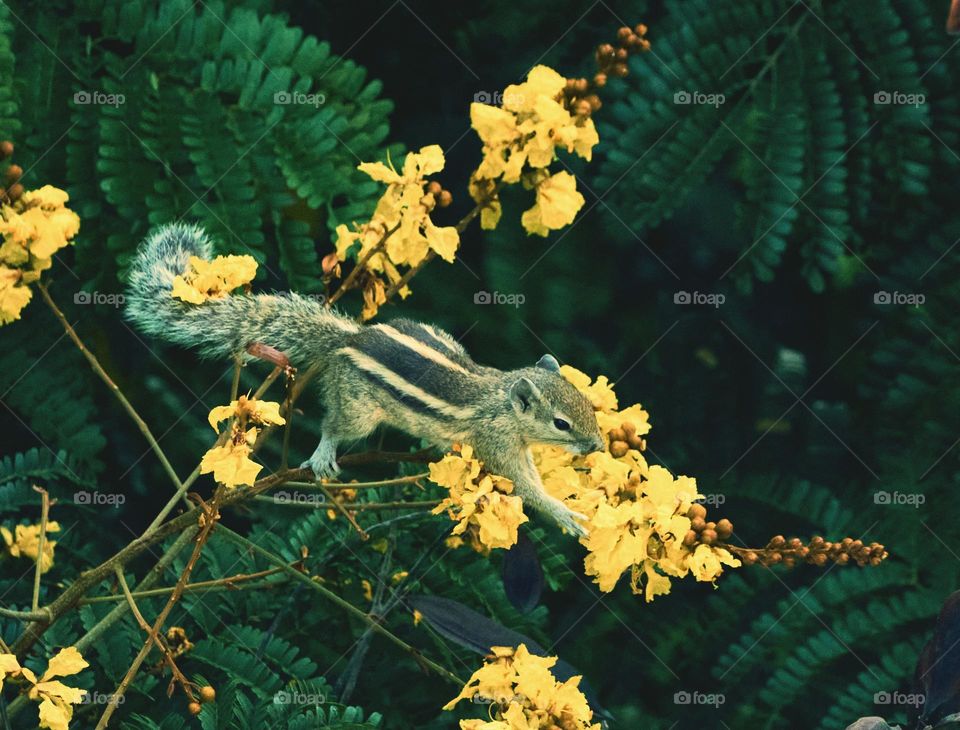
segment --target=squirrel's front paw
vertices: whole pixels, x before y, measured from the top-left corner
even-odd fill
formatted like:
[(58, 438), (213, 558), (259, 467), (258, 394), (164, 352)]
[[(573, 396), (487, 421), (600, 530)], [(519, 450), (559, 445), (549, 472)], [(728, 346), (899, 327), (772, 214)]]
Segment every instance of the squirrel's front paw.
[(311, 458), (300, 465), (300, 469), (310, 469), (314, 474), (317, 479), (329, 479), (337, 476), (340, 472), (340, 468), (336, 462), (335, 457), (331, 458), (324, 458), (324, 454), (319, 456), (315, 453)]
[(577, 520), (587, 520), (587, 516), (583, 514), (569, 509), (565, 507), (565, 511), (556, 517), (557, 524), (567, 532), (572, 534), (578, 538), (585, 537), (589, 534), (585, 526)]

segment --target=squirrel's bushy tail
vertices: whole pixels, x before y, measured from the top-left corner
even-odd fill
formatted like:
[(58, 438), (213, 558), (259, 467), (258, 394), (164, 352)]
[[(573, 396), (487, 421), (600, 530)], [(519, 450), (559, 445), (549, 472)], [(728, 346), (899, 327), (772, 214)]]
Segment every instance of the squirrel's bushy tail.
[(179, 223), (161, 226), (148, 236), (139, 248), (131, 269), (125, 314), (143, 332), (177, 344), (198, 349), (203, 356), (228, 357), (244, 351), (248, 344), (255, 342), (272, 346), (286, 353), (296, 365), (323, 360), (328, 353), (343, 345), (349, 335), (359, 331), (359, 327), (349, 319), (327, 308), (321, 300), (294, 294), (233, 295), (195, 305), (174, 298), (171, 294), (174, 278), (187, 271), (190, 257), (194, 255), (209, 260), (213, 255), (212, 243), (200, 226)]

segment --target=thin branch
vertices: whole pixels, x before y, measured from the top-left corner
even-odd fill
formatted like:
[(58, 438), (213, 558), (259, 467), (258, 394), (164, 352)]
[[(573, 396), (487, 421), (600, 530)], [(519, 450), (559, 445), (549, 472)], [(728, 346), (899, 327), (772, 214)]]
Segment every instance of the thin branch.
[(68, 335), (84, 356), (94, 371), (107, 386), (130, 416), (146, 439), (166, 472), (177, 489), (181, 488), (182, 484), (174, 469), (144, 420), (138, 413), (130, 402), (103, 368), (95, 356), (89, 351), (54, 301), (50, 295), (46, 284), (38, 282), (37, 286), (44, 300), (56, 316)]
[[(281, 571), (277, 568), (275, 568), (248, 574), (238, 574), (222, 578), (196, 582), (188, 584), (184, 589), (184, 593), (198, 591), (209, 592), (215, 589), (232, 590), (240, 590), (245, 587), (256, 588), (258, 589), (287, 582), (285, 581), (264, 581), (260, 583), (249, 583), (256, 580), (276, 574)], [(161, 596), (170, 594), (176, 586), (167, 586), (160, 588), (133, 591), (131, 595), (137, 599)], [(81, 600), (78, 605), (85, 605), (99, 603), (115, 602), (125, 600), (122, 594), (88, 597)]]
[(387, 241), (400, 227), (399, 221), (393, 228), (386, 232), (376, 244), (364, 254), (331, 297), (327, 301), (327, 306), (331, 306), (343, 296), (346, 292), (350, 290), (361, 272), (365, 270), (367, 264), (373, 256), (383, 251)]
[(49, 513), (50, 503), (49, 493), (44, 489), (37, 486), (33, 486), (34, 491), (38, 492), (42, 497), (40, 530), (38, 538), (38, 549), (32, 596), (32, 611), (37, 612), (39, 608), (39, 595), (45, 544)]

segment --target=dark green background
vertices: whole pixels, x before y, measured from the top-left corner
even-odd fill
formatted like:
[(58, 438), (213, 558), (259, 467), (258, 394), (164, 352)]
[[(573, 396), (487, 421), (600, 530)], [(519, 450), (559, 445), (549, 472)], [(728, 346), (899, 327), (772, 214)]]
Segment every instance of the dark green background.
[[(905, 688), (943, 598), (956, 587), (960, 533), (954, 515), (960, 417), (958, 306), (958, 51), (943, 29), (947, 0), (593, 2), (207, 2), (89, 2), (11, 3), (0, 14), (0, 130), (15, 142), (28, 187), (49, 183), (66, 188), (84, 221), (76, 244), (46, 276), (69, 318), (157, 433), (179, 471), (187, 474), (210, 440), (204, 414), (229, 393), (229, 363), (199, 363), (194, 354), (140, 339), (111, 307), (73, 305), (77, 290), (120, 293), (128, 258), (150, 226), (185, 215), (206, 225), (227, 252), (255, 254), (265, 264), (259, 287), (318, 292), (318, 269), (336, 223), (369, 216), (378, 191), (354, 170), (356, 163), (436, 143), (448, 152), (441, 180), (456, 199), (436, 220), (451, 224), (471, 206), (464, 183), (480, 157), (467, 110), (476, 93), (501, 90), (541, 61), (570, 76), (591, 73), (592, 49), (626, 23), (647, 22), (654, 51), (630, 61), (630, 77), (609, 83), (596, 119), (601, 139), (591, 163), (564, 156), (587, 200), (574, 225), (545, 239), (526, 236), (518, 222), (531, 194), (509, 189), (499, 229), (463, 235), (459, 264), (434, 263), (413, 282), (413, 297), (382, 312), (422, 318), (451, 330), (480, 362), (506, 368), (530, 364), (546, 351), (591, 374), (611, 377), (624, 406), (639, 401), (651, 412), (650, 458), (726, 500), (713, 514), (733, 520), (736, 541), (758, 546), (775, 534), (882, 541), (892, 556), (882, 567), (729, 570), (716, 589), (687, 580), (649, 606), (623, 588), (602, 598), (581, 573), (582, 549), (534, 520), (550, 588), (536, 612), (523, 616), (508, 605), (498, 577), (501, 555), (445, 554), (435, 541), (447, 526), (437, 517), (394, 534), (396, 568), (410, 569), (418, 591), (453, 598), (541, 641), (583, 672), (619, 727), (843, 727), (863, 714), (903, 721), (906, 708), (874, 705), (873, 693)], [(41, 480), (62, 498), (54, 516), (68, 526), (45, 594), (124, 545), (148, 523), (170, 493), (165, 478), (136, 431), (36, 298), (19, 322), (0, 330), (0, 391), (5, 409), (3, 454), (39, 449), (33, 473), (4, 464), (2, 524), (37, 520), (29, 480)], [(243, 662), (265, 663), (276, 678), (341, 676), (357, 625), (300, 591), (218, 594), (184, 601), (174, 619), (206, 647), (183, 665), (224, 689), (232, 679), (252, 707), (268, 707), (272, 693)], [(392, 728), (448, 727), (452, 717), (436, 713), (452, 691), (376, 639), (351, 700)], [(381, 558), (368, 548), (337, 549), (344, 525), (258, 504), (258, 513), (228, 514), (226, 522), (295, 556), (300, 543), (310, 544), (314, 571), (347, 581), (343, 595), (363, 606), (358, 583)], [(140, 644), (132, 621), (94, 656), (84, 685), (110, 692)], [(284, 25), (315, 36), (367, 72), (327, 59), (289, 79)], [(120, 713), (134, 728), (156, 727), (182, 703), (151, 702), (166, 686), (155, 678), (138, 687)], [(459, 649), (454, 659), (400, 609), (387, 620), (392, 629), (467, 675), (479, 658)], [(256, 629), (296, 645), (313, 666), (267, 661), (247, 644)], [(221, 691), (220, 707), (203, 711), (207, 726), (258, 727), (244, 701)], [(103, 491), (128, 496), (120, 510), (92, 510), (71, 503), (79, 477)], [(328, 97), (322, 111), (271, 105), (273, 91), (293, 84)], [(26, 564), (4, 562), (0, 602), (22, 608), (29, 600), (29, 580), (16, 582)], [(317, 408), (306, 398), (294, 440), (294, 459), (306, 458), (316, 434)], [(255, 568), (215, 541), (202, 578)], [(83, 89), (125, 94), (123, 106), (76, 105), (72, 94)], [(724, 694), (720, 709), (675, 704), (677, 691)], [(475, 305), (480, 290), (525, 295), (522, 307)], [(90, 616), (50, 631), (49, 645), (70, 643), (89, 626)], [(724, 94), (720, 107), (674, 104), (677, 91)], [(724, 295), (720, 307), (676, 304), (677, 291)], [(924, 496), (920, 507), (877, 504), (879, 491)], [(882, 91), (924, 95), (920, 106), (875, 103)], [(878, 292), (924, 295), (922, 306), (876, 303)], [(52, 461), (50, 450), (70, 453), (74, 477)], [(254, 385), (267, 369), (252, 365), (243, 385)], [(411, 441), (388, 434), (388, 444), (405, 449)], [(8, 620), (2, 634), (9, 641), (20, 629)], [(149, 567), (149, 556), (130, 568), (139, 576)]]

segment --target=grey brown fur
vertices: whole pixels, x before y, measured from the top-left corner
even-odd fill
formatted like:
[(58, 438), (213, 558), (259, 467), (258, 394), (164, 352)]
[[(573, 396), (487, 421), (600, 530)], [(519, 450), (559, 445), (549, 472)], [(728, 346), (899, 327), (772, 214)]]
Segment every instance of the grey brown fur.
[(604, 448), (591, 402), (559, 374), (556, 360), (547, 354), (536, 366), (508, 371), (477, 365), (451, 335), (432, 326), (402, 319), (385, 324), (362, 327), (314, 299), (290, 293), (231, 296), (194, 306), (171, 297), (173, 278), (187, 270), (190, 255), (212, 258), (212, 244), (202, 230), (192, 225), (173, 224), (159, 228), (142, 243), (131, 272), (126, 314), (143, 332), (198, 350), (205, 357), (232, 357), (256, 341), (283, 351), (298, 369), (319, 363), (319, 394), (324, 410), (321, 442), (305, 465), (321, 478), (337, 475), (336, 450), (340, 443), (364, 438), (381, 425), (388, 425), (447, 449), (454, 442), (470, 443), (488, 470), (511, 479), (526, 506), (542, 512), (573, 534), (584, 534), (576, 513), (545, 492), (528, 448), (533, 444), (554, 444), (580, 454)]

